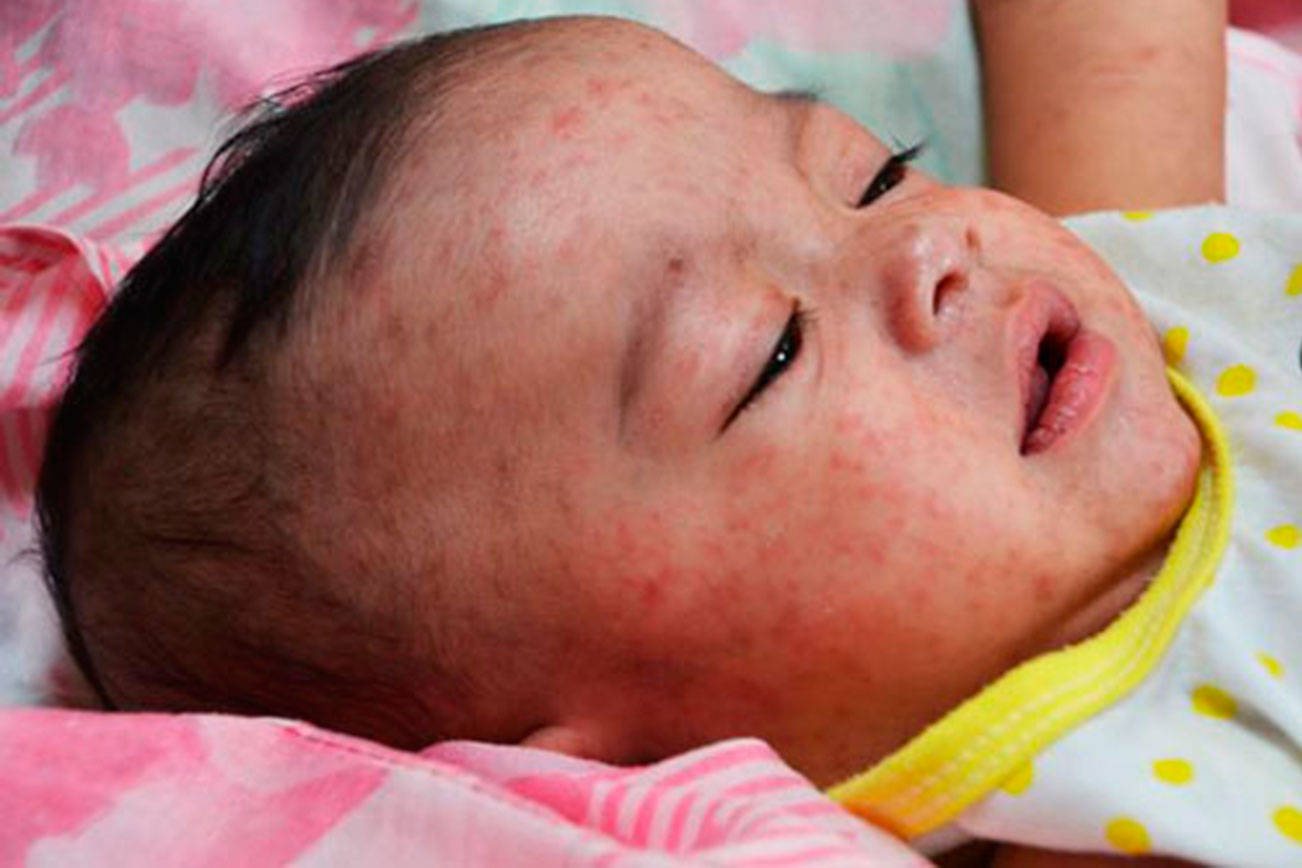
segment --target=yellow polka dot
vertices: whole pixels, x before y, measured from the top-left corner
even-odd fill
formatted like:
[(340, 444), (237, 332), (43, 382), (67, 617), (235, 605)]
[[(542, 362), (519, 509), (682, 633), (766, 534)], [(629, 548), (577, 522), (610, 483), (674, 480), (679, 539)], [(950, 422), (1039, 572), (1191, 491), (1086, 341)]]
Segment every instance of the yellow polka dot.
[(1204, 240), (1201, 248), (1204, 258), (1213, 264), (1231, 259), (1238, 255), (1240, 246), (1237, 238), (1230, 233), (1210, 233)]
[(1283, 666), (1276, 658), (1264, 652), (1259, 652), (1255, 655), (1257, 660), (1270, 675), (1276, 678), (1282, 678), (1283, 674)]
[(1219, 688), (1209, 684), (1202, 684), (1192, 692), (1192, 700), (1193, 708), (1197, 713), (1217, 718), (1228, 719), (1234, 717), (1237, 708), (1235, 700), (1228, 694)]
[(1302, 430), (1302, 415), (1291, 411), (1285, 411), (1278, 414), (1275, 418), (1275, 423), (1277, 426), (1284, 427), (1296, 430)]
[(1298, 546), (1300, 536), (1298, 528), (1291, 524), (1284, 524), (1271, 529), (1266, 534), (1267, 540), (1273, 544), (1282, 548), (1292, 549)]
[(1014, 770), (1002, 784), (1001, 789), (1009, 795), (1018, 796), (1024, 793), (1032, 784), (1034, 777), (1034, 769), (1032, 761), (1027, 761)]
[(1163, 352), (1168, 365), (1178, 365), (1183, 359), (1186, 349), (1189, 335), (1187, 327), (1175, 327), (1168, 330), (1163, 337)]
[(1302, 295), (1302, 263), (1295, 266), (1288, 279), (1285, 290), (1286, 294), (1290, 296)]
[(1152, 765), (1152, 770), (1155, 777), (1162, 782), (1176, 786), (1182, 786), (1191, 782), (1194, 776), (1194, 767), (1186, 760), (1175, 758), (1156, 760)]
[(1122, 212), (1122, 216), (1127, 220), (1138, 222), (1149, 219), (1153, 216), (1153, 211), (1138, 210)]
[(1122, 816), (1115, 818), (1108, 823), (1105, 829), (1105, 834), (1108, 841), (1113, 847), (1124, 853), (1135, 855), (1148, 852), (1151, 846), (1149, 836), (1144, 826), (1134, 819)]
[(1302, 811), (1290, 805), (1286, 805), (1276, 810), (1272, 816), (1273, 823), (1282, 835), (1297, 843), (1302, 844)]
[(1216, 388), (1218, 394), (1227, 397), (1235, 397), (1244, 395), (1252, 391), (1255, 385), (1255, 373), (1252, 368), (1246, 365), (1235, 365), (1224, 370), (1217, 379)]

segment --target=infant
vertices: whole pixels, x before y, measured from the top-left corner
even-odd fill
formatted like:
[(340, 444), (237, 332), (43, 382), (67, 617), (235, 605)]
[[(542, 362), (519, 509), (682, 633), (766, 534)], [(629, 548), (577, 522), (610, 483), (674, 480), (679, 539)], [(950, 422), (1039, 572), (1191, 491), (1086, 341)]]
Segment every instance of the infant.
[(1195, 488), (1202, 450), (1198, 430), (1172, 393), (1157, 336), (1118, 278), (1072, 234), (1042, 212), (995, 191), (948, 188), (908, 165), (918, 149), (894, 150), (845, 115), (805, 94), (758, 94), (660, 33), (611, 19), (520, 23), (432, 37), (353, 62), (290, 94), (224, 146), (197, 203), (133, 271), (80, 350), (77, 371), (52, 428), (38, 496), (45, 556), (71, 650), (106, 706), (124, 709), (212, 710), (297, 717), (408, 749), (455, 737), (537, 746), (623, 764), (651, 760), (728, 736), (761, 736), (814, 782), (830, 786), (873, 764), (1018, 663), (1093, 635), (1136, 599), (1161, 565)]

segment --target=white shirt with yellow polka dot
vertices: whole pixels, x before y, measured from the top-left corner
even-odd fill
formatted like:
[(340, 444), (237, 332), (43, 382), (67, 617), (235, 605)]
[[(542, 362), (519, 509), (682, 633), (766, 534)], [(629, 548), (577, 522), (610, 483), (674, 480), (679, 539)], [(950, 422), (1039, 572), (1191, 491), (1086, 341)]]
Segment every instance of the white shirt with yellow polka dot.
[(1212, 582), (1193, 604), (1157, 665), (1134, 690), (1041, 750), (954, 821), (968, 835), (1076, 851), (1166, 854), (1205, 864), (1239, 866), (1302, 866), (1302, 224), (1302, 216), (1248, 213), (1215, 206), (1152, 213), (1102, 213), (1070, 219), (1065, 223), (1104, 256), (1137, 296), (1157, 329), (1170, 365), (1194, 386), (1221, 424), (1234, 483), (1228, 530)]

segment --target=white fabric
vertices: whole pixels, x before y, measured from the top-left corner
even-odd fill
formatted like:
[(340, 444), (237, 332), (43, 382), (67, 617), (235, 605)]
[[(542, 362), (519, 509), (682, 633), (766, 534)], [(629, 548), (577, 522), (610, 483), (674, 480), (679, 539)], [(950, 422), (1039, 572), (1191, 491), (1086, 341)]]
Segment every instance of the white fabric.
[[(999, 790), (959, 818), (958, 825), (972, 835), (1065, 850), (1153, 852), (1215, 865), (1272, 866), (1302, 865), (1302, 541), (1302, 366), (1302, 215), (1274, 216), (1209, 207), (1165, 212), (1140, 220), (1109, 212), (1068, 220), (1068, 225), (1101, 253), (1135, 291), (1164, 340), (1169, 360), (1196, 385), (1221, 419), (1230, 443), (1236, 486), (1231, 537), (1214, 584), (1200, 599), (1159, 667), (1134, 693), (1069, 734), (1033, 760), (1031, 784), (1017, 796)], [(1181, 351), (1177, 329), (1187, 329), (1187, 343)], [(1224, 704), (1216, 690), (1231, 698), (1233, 710)]]
[(1227, 107), (1225, 120), (1226, 200), (1234, 205), (1255, 210), (1277, 211), (1302, 209), (1302, 55), (1254, 32), (1232, 29), (1227, 32)]

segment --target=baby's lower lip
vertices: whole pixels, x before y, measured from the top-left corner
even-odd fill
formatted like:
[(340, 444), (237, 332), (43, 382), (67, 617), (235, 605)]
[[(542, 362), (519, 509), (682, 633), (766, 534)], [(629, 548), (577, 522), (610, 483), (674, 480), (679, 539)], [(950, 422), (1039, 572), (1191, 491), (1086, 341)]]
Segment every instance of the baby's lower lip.
[(1069, 343), (1061, 369), (1055, 375), (1044, 407), (1034, 428), (1027, 433), (1021, 451), (1028, 456), (1046, 452), (1066, 442), (1076, 432), (1088, 426), (1096, 415), (1111, 385), (1117, 361), (1117, 351), (1111, 340), (1099, 333), (1082, 328)]

